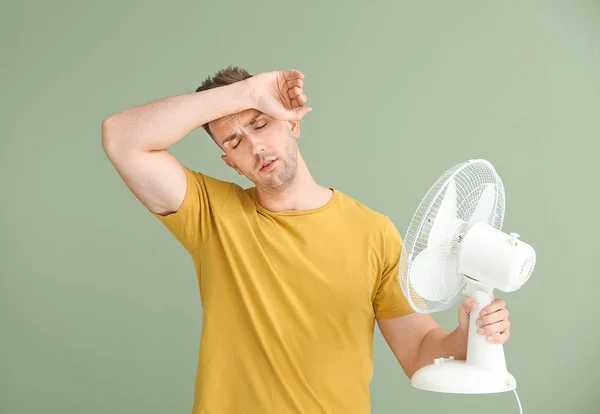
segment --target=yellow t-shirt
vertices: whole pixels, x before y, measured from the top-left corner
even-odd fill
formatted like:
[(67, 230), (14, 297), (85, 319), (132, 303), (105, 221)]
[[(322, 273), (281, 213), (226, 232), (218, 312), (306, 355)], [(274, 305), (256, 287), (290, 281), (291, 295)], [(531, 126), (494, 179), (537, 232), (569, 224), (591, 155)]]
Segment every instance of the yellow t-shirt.
[(196, 269), (203, 312), (201, 342), (194, 393), (193, 414), (320, 414), (370, 414), (369, 384), (372, 377), (372, 349), (375, 319), (405, 315), (412, 311), (399, 286), (398, 271), (402, 240), (391, 220), (335, 189), (332, 198), (322, 207), (301, 211), (269, 212), (256, 201), (254, 187), (245, 190), (235, 183), (222, 181), (184, 167), (187, 178), (187, 192), (179, 211), (166, 216), (155, 214), (192, 256)]

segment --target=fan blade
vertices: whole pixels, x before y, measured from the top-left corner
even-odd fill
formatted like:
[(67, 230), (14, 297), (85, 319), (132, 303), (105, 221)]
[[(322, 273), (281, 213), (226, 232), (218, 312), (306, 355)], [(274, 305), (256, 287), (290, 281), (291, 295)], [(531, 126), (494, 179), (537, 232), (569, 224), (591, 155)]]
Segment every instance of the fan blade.
[(457, 226), (454, 225), (457, 219), (456, 184), (454, 179), (450, 179), (450, 180), (429, 234), (427, 245), (429, 247), (435, 247), (452, 236)]
[(482, 221), (487, 223), (491, 214), (492, 214), (495, 205), (496, 199), (496, 188), (494, 183), (488, 183), (485, 188), (470, 219), (469, 222), (469, 227), (475, 223)]
[(462, 276), (458, 271), (458, 247), (453, 248), (450, 240), (434, 248), (426, 248), (418, 254), (412, 262), (408, 279), (410, 284), (416, 293), (423, 299), (431, 301), (445, 301), (456, 293), (462, 281)]
[(435, 254), (431, 255), (432, 248), (425, 248), (416, 256), (411, 265), (409, 277), (410, 285), (420, 297), (426, 300), (438, 300), (436, 293), (436, 289), (434, 287), (436, 283), (436, 276), (434, 270), (433, 260)]

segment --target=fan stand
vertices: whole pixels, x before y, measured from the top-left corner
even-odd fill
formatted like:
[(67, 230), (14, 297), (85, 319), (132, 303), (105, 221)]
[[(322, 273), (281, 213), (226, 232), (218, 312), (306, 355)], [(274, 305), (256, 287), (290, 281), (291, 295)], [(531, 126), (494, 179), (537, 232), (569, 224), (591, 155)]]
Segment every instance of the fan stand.
[(435, 358), (434, 363), (421, 368), (412, 376), (411, 381), (413, 387), (427, 391), (461, 394), (483, 394), (504, 392), (516, 389), (516, 379), (507, 371), (503, 344), (492, 344), (487, 341), (486, 337), (477, 333), (478, 327), (476, 323), (481, 309), (494, 301), (493, 288), (474, 280), (466, 277), (467, 285), (464, 292), (478, 303), (478, 308), (470, 313), (466, 361), (455, 360), (453, 356), (446, 358)]

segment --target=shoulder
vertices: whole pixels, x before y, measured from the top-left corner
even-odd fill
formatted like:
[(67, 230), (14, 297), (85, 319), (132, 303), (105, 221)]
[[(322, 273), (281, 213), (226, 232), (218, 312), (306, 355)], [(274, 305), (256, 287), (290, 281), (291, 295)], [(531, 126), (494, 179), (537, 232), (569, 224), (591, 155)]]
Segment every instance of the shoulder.
[(219, 188), (224, 188), (231, 189), (234, 184), (233, 182), (228, 181), (217, 178), (215, 176), (190, 168), (192, 167), (184, 166), (184, 168), (188, 177), (189, 178), (201, 184), (201, 185)]
[(205, 213), (210, 210), (214, 215), (218, 212), (236, 192), (236, 190), (239, 186), (234, 182), (221, 179), (201, 171), (198, 171), (188, 166), (184, 166), (187, 179), (187, 184), (186, 193), (183, 205), (188, 206), (187, 210), (194, 209), (194, 215), (199, 215), (203, 212)]
[(348, 223), (353, 232), (372, 247), (376, 249), (380, 254), (384, 255), (395, 254), (402, 246), (402, 238), (396, 226), (390, 216), (373, 208), (364, 202), (362, 202), (346, 194), (340, 193), (339, 195), (340, 199), (339, 214), (345, 216), (344, 222)]
[(338, 191), (340, 200), (341, 208), (347, 211), (354, 218), (358, 220), (363, 220), (370, 225), (370, 228), (386, 233), (392, 228), (395, 228), (394, 224), (389, 216), (381, 212), (376, 210), (365, 203), (360, 201), (349, 195)]

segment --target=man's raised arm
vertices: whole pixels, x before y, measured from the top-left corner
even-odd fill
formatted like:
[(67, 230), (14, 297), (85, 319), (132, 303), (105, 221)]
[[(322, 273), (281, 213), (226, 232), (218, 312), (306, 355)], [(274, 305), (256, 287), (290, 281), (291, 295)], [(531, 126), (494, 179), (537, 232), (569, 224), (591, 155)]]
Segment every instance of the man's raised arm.
[(167, 149), (195, 129), (213, 120), (251, 108), (253, 104), (250, 87), (246, 81), (240, 81), (232, 84), (203, 91), (173, 96), (127, 109), (114, 114), (103, 120), (102, 127), (102, 144), (105, 152), (127, 186), (138, 199), (152, 212), (163, 215), (176, 211), (183, 201), (186, 191), (186, 177), (183, 167)]

